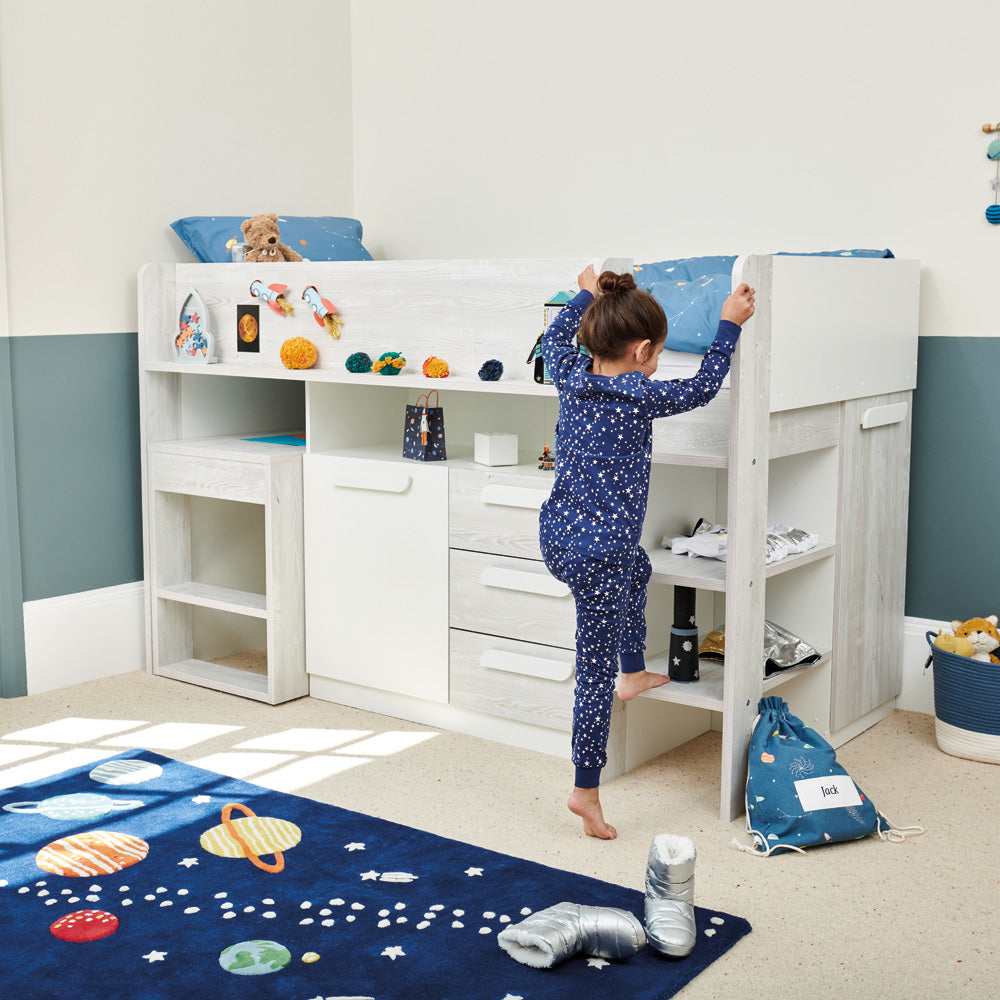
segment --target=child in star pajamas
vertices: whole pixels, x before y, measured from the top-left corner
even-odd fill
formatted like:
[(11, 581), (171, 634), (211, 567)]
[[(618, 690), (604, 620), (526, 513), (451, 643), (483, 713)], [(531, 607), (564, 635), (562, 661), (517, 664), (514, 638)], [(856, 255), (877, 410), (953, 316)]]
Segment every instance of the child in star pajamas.
[[(555, 483), (540, 513), (540, 547), (549, 572), (569, 586), (576, 603), (576, 681), (571, 754), (576, 776), (567, 807), (582, 819), (586, 835), (614, 840), (616, 829), (605, 822), (599, 798), (600, 773), (604, 765), (619, 661), (622, 674), (617, 693), (623, 701), (668, 682), (669, 677), (644, 670), (646, 586), (651, 574), (650, 560), (639, 544), (649, 487), (653, 419), (704, 406), (715, 397), (725, 378), (742, 325), (754, 312), (754, 290), (743, 284), (725, 301), (717, 333), (695, 377), (670, 381), (652, 379), (667, 336), (667, 317), (653, 296), (637, 288), (632, 276), (606, 271), (598, 277), (591, 266), (578, 276), (579, 292), (542, 336), (542, 356), (559, 393)], [(594, 356), (581, 355), (573, 340), (578, 331), (580, 341)]]

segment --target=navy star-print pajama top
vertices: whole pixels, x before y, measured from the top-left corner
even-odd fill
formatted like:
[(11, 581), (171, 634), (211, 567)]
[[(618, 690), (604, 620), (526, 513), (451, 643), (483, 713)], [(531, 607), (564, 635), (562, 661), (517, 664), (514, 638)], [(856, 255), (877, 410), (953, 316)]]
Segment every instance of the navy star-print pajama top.
[(559, 416), (556, 431), (556, 479), (540, 515), (540, 545), (549, 572), (569, 586), (576, 603), (576, 680), (572, 743), (576, 787), (597, 787), (605, 761), (618, 660), (624, 673), (644, 669), (646, 588), (651, 572), (650, 560), (639, 544), (649, 489), (653, 419), (701, 407), (714, 399), (729, 369), (740, 326), (723, 320), (696, 376), (668, 382), (649, 378), (639, 371), (612, 377), (590, 373), (591, 359), (577, 352), (574, 339), (584, 312), (594, 300), (589, 291), (581, 291), (561, 312), (542, 337), (542, 354), (559, 393)]

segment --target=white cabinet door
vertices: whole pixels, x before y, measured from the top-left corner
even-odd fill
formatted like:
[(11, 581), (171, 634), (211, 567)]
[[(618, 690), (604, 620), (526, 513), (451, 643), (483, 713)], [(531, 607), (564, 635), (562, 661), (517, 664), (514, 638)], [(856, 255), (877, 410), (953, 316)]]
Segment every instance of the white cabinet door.
[(303, 457), (305, 540), (307, 670), (312, 674), (395, 693), (440, 702), (448, 701), (448, 472), (445, 466), (402, 461), (385, 461), (325, 454), (308, 454)]

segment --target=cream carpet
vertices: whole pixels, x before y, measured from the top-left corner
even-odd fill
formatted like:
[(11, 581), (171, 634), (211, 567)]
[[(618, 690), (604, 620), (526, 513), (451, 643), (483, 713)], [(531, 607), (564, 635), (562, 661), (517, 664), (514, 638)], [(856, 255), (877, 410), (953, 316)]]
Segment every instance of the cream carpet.
[(927, 833), (901, 844), (867, 840), (760, 858), (738, 852), (731, 839), (748, 843), (742, 819), (727, 825), (718, 819), (720, 739), (710, 733), (607, 784), (601, 791), (606, 817), (620, 832), (610, 844), (586, 838), (564, 804), (572, 777), (567, 761), (306, 698), (275, 707), (136, 672), (35, 696), (0, 701), (0, 786), (7, 787), (138, 746), (234, 776), (543, 863), (641, 889), (650, 840), (659, 832), (689, 835), (697, 846), (696, 903), (746, 917), (754, 932), (677, 995), (688, 1000), (729, 997), (750, 1000), (891, 998), (988, 998), (1000, 996), (998, 897), (1000, 886), (1000, 767), (949, 757), (935, 746), (932, 716), (900, 711), (838, 750), (838, 759), (886, 817), (898, 825), (921, 824)]

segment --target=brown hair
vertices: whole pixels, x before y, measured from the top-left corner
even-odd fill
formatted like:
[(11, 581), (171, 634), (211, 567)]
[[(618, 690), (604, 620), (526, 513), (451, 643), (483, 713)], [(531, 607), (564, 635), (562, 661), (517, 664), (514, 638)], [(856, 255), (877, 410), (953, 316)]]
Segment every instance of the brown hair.
[(578, 335), (580, 342), (595, 356), (615, 360), (624, 356), (629, 345), (640, 340), (649, 340), (652, 345), (662, 345), (667, 335), (667, 320), (663, 309), (653, 296), (637, 287), (632, 275), (605, 271), (598, 278), (599, 295), (583, 315)]

